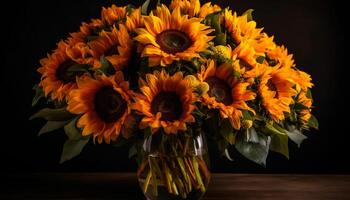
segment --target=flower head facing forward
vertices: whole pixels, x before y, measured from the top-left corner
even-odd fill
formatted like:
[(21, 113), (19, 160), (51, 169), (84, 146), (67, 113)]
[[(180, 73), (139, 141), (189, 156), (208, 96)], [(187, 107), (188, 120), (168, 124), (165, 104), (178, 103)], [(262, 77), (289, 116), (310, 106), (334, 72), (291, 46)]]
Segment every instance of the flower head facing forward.
[(242, 82), (235, 77), (234, 73), (234, 69), (232, 65), (225, 63), (217, 67), (214, 61), (210, 60), (207, 64), (207, 67), (202, 67), (202, 72), (198, 75), (200, 80), (200, 81), (208, 83), (209, 87), (209, 91), (202, 96), (202, 102), (206, 105), (211, 109), (218, 109), (222, 118), (228, 118), (235, 129), (240, 129), (241, 123), (242, 114), (241, 110), (249, 110), (254, 113), (256, 112), (250, 108), (245, 102), (255, 99), (256, 94), (248, 89), (249, 83), (245, 82)]
[(70, 113), (82, 115), (77, 124), (78, 127), (83, 129), (82, 134), (84, 136), (93, 135), (94, 141), (97, 139), (98, 143), (115, 141), (121, 132), (126, 118), (128, 117), (131, 112), (130, 106), (131, 102), (131, 93), (128, 82), (124, 80), (122, 72), (118, 71), (115, 75), (108, 77), (101, 75), (95, 79), (88, 76), (81, 77), (77, 82), (78, 88), (72, 91), (69, 97), (67, 109)]
[(196, 57), (199, 57), (199, 53), (208, 47), (208, 42), (214, 38), (207, 35), (213, 30), (201, 23), (199, 18), (190, 18), (186, 15), (182, 16), (179, 8), (175, 8), (171, 14), (167, 7), (163, 5), (163, 6), (157, 8), (154, 15), (153, 12), (144, 18), (145, 28), (136, 29), (138, 36), (134, 39), (141, 43), (144, 47), (142, 54), (143, 57), (149, 57), (149, 66), (155, 66), (159, 65), (164, 66), (168, 65), (177, 60), (189, 60)]
[(143, 118), (140, 123), (140, 128), (143, 129), (150, 127), (153, 134), (162, 127), (167, 134), (175, 134), (180, 131), (187, 131), (187, 124), (195, 121), (195, 119), (192, 115), (192, 112), (195, 108), (194, 103), (196, 99), (191, 86), (187, 78), (184, 78), (182, 73), (178, 72), (171, 76), (164, 71), (156, 71), (152, 74), (147, 74), (145, 80), (140, 79), (140, 86), (141, 94), (136, 94), (135, 101), (132, 108), (137, 111)]

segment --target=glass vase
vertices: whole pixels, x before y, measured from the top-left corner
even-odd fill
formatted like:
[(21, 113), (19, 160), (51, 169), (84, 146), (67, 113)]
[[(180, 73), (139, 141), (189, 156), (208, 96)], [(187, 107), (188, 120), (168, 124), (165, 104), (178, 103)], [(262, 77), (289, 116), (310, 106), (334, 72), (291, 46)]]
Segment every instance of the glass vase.
[(198, 200), (202, 198), (206, 191), (211, 178), (209, 163), (208, 150), (205, 135), (201, 133), (194, 136), (193, 135), (183, 134), (172, 135), (160, 134), (147, 137), (144, 141), (142, 149), (143, 149), (142, 161), (138, 169), (137, 175), (140, 186), (144, 194), (148, 200)]

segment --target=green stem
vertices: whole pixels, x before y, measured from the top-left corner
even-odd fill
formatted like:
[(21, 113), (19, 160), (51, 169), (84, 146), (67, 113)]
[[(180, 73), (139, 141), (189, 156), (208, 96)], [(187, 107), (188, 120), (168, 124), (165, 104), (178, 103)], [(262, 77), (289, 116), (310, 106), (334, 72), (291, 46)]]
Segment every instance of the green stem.
[(167, 168), (165, 160), (162, 158), (161, 158), (163, 170), (164, 172), (164, 178), (165, 184), (169, 193), (172, 194), (173, 192), (172, 185), (171, 181), (172, 181), (171, 175)]
[(184, 186), (184, 185), (181, 180), (178, 176), (174, 176), (174, 179), (177, 186), (179, 190), (179, 192), (182, 197), (183, 198), (185, 199), (187, 195), (186, 196), (186, 192)]
[(144, 185), (143, 189), (144, 193), (147, 193), (148, 187), (150, 182), (151, 176), (152, 178), (152, 173), (150, 169), (149, 171), (146, 178), (143, 187)]
[(187, 190), (187, 191), (191, 191), (192, 189), (191, 182), (189, 178), (188, 174), (185, 169), (185, 165), (183, 159), (181, 157), (177, 157), (177, 160), (180, 167), (180, 169), (184, 178), (184, 183)]
[(189, 144), (190, 137), (186, 137), (185, 145), (184, 150), (184, 151), (183, 155), (186, 156)]
[(200, 174), (198, 162), (197, 163), (196, 157), (193, 157), (192, 160), (193, 165), (196, 176), (197, 181), (199, 185), (201, 191), (204, 193), (205, 191), (206, 190), (201, 177), (201, 174)]
[(164, 175), (163, 174), (159, 167), (158, 162), (155, 157), (150, 157), (151, 163), (152, 161), (152, 166), (155, 171), (155, 173), (159, 175), (161, 181), (164, 182), (165, 185)]
[(149, 160), (150, 170), (152, 174), (152, 178), (153, 192), (153, 196), (158, 196), (158, 189), (157, 178), (154, 167), (152, 164), (150, 157), (149, 156)]

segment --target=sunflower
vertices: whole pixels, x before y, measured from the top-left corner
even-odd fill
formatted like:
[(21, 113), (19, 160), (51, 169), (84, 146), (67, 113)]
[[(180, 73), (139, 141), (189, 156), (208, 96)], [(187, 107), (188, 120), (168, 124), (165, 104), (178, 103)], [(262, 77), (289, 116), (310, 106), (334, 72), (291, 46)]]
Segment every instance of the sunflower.
[(133, 46), (133, 42), (125, 26), (120, 23), (118, 31), (114, 26), (111, 32), (107, 32), (103, 31), (101, 32), (100, 37), (95, 40), (88, 43), (89, 48), (91, 49), (91, 53), (92, 57), (90, 63), (96, 68), (101, 67), (100, 57), (103, 56), (118, 70), (123, 69), (127, 64), (131, 56), (132, 46)]
[(206, 35), (213, 31), (207, 26), (200, 23), (200, 18), (190, 18), (186, 15), (182, 16), (178, 7), (174, 9), (171, 14), (166, 6), (157, 7), (154, 15), (152, 11), (150, 15), (145, 17), (145, 28), (136, 29), (138, 36), (134, 39), (145, 46), (142, 52), (142, 57), (149, 57), (149, 66), (155, 66), (159, 65), (164, 66), (172, 63), (175, 60), (189, 60), (195, 57), (199, 57), (199, 53), (208, 47), (208, 42), (212, 40), (214, 37)]
[(266, 52), (274, 50), (276, 47), (277, 46), (274, 41), (274, 37), (273, 36), (269, 37), (266, 33), (262, 32), (261, 34), (254, 39), (252, 39), (248, 40), (250, 44), (260, 56), (264, 56)]
[(140, 79), (139, 83), (142, 94), (136, 94), (135, 99), (135, 104), (131, 107), (143, 116), (139, 126), (142, 129), (150, 127), (153, 134), (162, 127), (167, 134), (175, 134), (179, 131), (187, 131), (187, 123), (193, 123), (195, 120), (191, 113), (195, 108), (194, 103), (196, 99), (191, 86), (187, 78), (184, 78), (182, 72), (176, 72), (173, 76), (169, 76), (163, 69), (162, 72), (156, 71), (152, 74), (146, 74), (146, 80)]
[(259, 93), (262, 99), (262, 104), (272, 119), (278, 122), (285, 118), (284, 113), (290, 113), (290, 105), (294, 102), (293, 98), (298, 92), (294, 89), (295, 83), (291, 77), (292, 72), (293, 74), (292, 69), (288, 68), (279, 68), (281, 69), (273, 68), (269, 68), (260, 78), (260, 82), (258, 87)]
[(208, 2), (204, 4), (201, 8), (198, 16), (201, 18), (205, 18), (207, 15), (217, 12), (221, 11), (221, 7), (217, 5), (211, 5), (211, 2)]
[(232, 49), (229, 45), (227, 46), (216, 46), (216, 50), (222, 55), (223, 55), (227, 58), (231, 59), (233, 61), (237, 61), (239, 62), (234, 62), (234, 69), (238, 72), (243, 75), (244, 78), (255, 78), (259, 76), (263, 73), (265, 69), (265, 65), (260, 64), (255, 60), (258, 56), (253, 47), (249, 45), (249, 43), (245, 41), (242, 41), (236, 48)]
[(302, 104), (305, 108), (306, 109), (302, 109), (299, 114), (299, 118), (301, 119), (302, 123), (306, 124), (309, 120), (311, 117), (311, 111), (312, 103), (313, 103), (312, 99), (308, 97), (306, 92), (305, 91), (301, 91), (298, 96), (297, 101), (298, 103)]
[(209, 86), (209, 91), (202, 96), (202, 100), (203, 104), (207, 105), (211, 109), (218, 109), (222, 118), (228, 118), (230, 122), (235, 129), (239, 130), (241, 126), (242, 110), (248, 110), (254, 113), (256, 112), (245, 103), (248, 101), (255, 99), (256, 95), (254, 92), (248, 90), (249, 83), (245, 82), (242, 82), (235, 77), (234, 73), (234, 69), (232, 65), (227, 63), (223, 63), (218, 67), (216, 67), (215, 61), (211, 60), (207, 62), (207, 68), (203, 67), (201, 71), (198, 75), (199, 80), (202, 82), (206, 82)]
[(143, 28), (144, 26), (144, 19), (142, 15), (141, 14), (141, 9), (139, 8), (134, 10), (133, 10), (130, 15), (126, 17), (125, 25), (128, 31), (133, 31), (137, 28)]
[(293, 55), (288, 53), (288, 49), (283, 46), (277, 46), (277, 47), (266, 52), (267, 58), (266, 60), (268, 65), (272, 67), (282, 68), (285, 67), (289, 68), (295, 66), (293, 58)]
[(256, 22), (254, 21), (248, 21), (247, 16), (248, 15), (237, 16), (237, 14), (235, 11), (232, 15), (232, 11), (226, 8), (223, 14), (224, 27), (227, 29), (235, 43), (236, 46), (240, 44), (243, 39), (244, 38), (248, 39), (253, 40), (260, 37), (262, 31), (261, 27), (260, 29), (256, 28)]
[(77, 80), (77, 86), (78, 88), (72, 91), (69, 96), (67, 110), (74, 114), (82, 115), (77, 123), (77, 127), (82, 128), (82, 136), (94, 135), (93, 136), (95, 142), (97, 138), (98, 143), (115, 141), (121, 132), (126, 119), (131, 112), (130, 106), (131, 100), (128, 81), (124, 81), (123, 73), (119, 70), (116, 74), (110, 77), (103, 75), (97, 76), (95, 80), (89, 76), (83, 76)]
[(74, 61), (80, 63), (88, 63), (91, 58), (91, 51), (88, 46), (87, 43), (92, 40), (97, 38), (99, 34), (102, 30), (104, 26), (102, 21), (98, 19), (92, 19), (90, 23), (85, 23), (84, 21), (80, 27), (80, 31), (78, 32), (70, 33), (70, 37), (68, 38), (66, 42), (68, 45), (66, 49), (66, 52), (69, 57)]
[(86, 43), (89, 39), (90, 36), (96, 36), (101, 30), (104, 25), (102, 21), (98, 19), (92, 19), (90, 23), (85, 23), (84, 21), (80, 27), (80, 31), (71, 33), (67, 43), (72, 46), (78, 43)]
[(220, 11), (222, 9), (217, 5), (212, 6), (210, 2), (209, 2), (205, 4), (201, 7), (200, 2), (199, 0), (173, 0), (170, 5), (170, 8), (173, 10), (178, 7), (180, 8), (182, 14), (185, 14), (190, 16), (191, 17), (195, 17), (204, 18), (208, 15), (212, 13)]
[(312, 80), (310, 75), (300, 70), (296, 69), (294, 69), (292, 75), (293, 79), (296, 83), (299, 89), (305, 92), (309, 89), (313, 87), (313, 83), (311, 82)]
[(125, 18), (127, 13), (127, 11), (126, 7), (119, 7), (113, 4), (112, 6), (107, 8), (103, 7), (101, 13), (101, 17), (102, 21), (108, 25), (113, 25), (119, 21)]
[(51, 99), (60, 101), (65, 100), (66, 96), (68, 95), (70, 91), (76, 87), (76, 76), (82, 75), (82, 72), (72, 73), (68, 72), (69, 68), (74, 65), (79, 64), (74, 61), (66, 54), (66, 50), (69, 46), (64, 42), (62, 41), (58, 43), (58, 48), (50, 55), (46, 58), (40, 60), (41, 66), (37, 71), (42, 75), (40, 85), (43, 89), (46, 97), (50, 94)]

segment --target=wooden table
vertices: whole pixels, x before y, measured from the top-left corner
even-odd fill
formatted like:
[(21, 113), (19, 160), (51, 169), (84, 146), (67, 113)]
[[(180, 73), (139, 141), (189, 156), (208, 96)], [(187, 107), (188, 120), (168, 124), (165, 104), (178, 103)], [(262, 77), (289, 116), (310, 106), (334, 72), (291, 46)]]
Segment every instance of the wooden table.
[[(94, 200), (99, 199), (130, 200), (136, 199), (143, 200), (144, 198), (139, 188), (135, 174), (126, 173), (122, 174), (118, 173), (51, 173), (47, 174), (14, 174), (0, 175), (1, 186), (0, 191), (0, 199), (28, 199), (39, 200), (43, 199), (52, 200), (60, 199), (79, 200), (85, 199)], [(350, 199), (350, 175), (273, 175), (251, 174), (214, 174), (210, 185), (204, 200), (250, 200), (254, 199), (263, 200), (272, 200), (276, 199), (281, 200), (319, 200)]]

